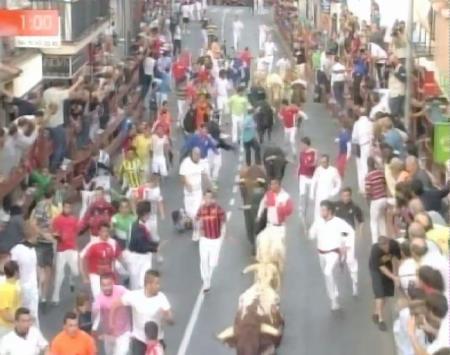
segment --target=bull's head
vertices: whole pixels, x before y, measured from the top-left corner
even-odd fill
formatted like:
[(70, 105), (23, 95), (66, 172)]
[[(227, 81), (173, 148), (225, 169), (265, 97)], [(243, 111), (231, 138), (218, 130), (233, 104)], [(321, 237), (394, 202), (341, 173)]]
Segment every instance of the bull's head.
[[(232, 340), (236, 340), (237, 334), (235, 334), (234, 327), (231, 326), (222, 331), (221, 333), (217, 334), (217, 339), (224, 343), (234, 342)], [(270, 325), (266, 323), (262, 323), (260, 326), (260, 333), (275, 337), (281, 336), (281, 331)]]

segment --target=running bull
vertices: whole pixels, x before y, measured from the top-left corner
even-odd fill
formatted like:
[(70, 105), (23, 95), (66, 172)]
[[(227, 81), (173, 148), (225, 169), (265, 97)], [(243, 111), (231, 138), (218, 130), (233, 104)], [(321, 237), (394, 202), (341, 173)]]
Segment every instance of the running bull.
[(255, 284), (240, 296), (238, 310), (235, 317), (234, 326), (226, 329), (217, 336), (220, 341), (236, 349), (236, 355), (274, 355), (281, 342), (284, 325), (284, 321), (279, 306), (279, 297), (275, 291), (270, 287)]

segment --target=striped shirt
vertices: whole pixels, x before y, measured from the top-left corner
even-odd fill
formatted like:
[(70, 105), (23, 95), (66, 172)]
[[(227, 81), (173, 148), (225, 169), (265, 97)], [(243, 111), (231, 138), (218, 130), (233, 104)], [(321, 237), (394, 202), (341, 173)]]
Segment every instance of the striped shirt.
[(208, 205), (205, 204), (201, 206), (197, 214), (197, 219), (200, 221), (201, 229), (203, 232), (202, 236), (209, 239), (216, 239), (220, 238), (221, 234), (221, 230), (223, 225), (225, 221), (225, 211), (216, 203), (212, 203)]
[(139, 158), (135, 158), (130, 160), (128, 159), (124, 159), (120, 167), (119, 174), (122, 179), (123, 179), (129, 188), (138, 188), (141, 184), (141, 180), (142, 164)]
[(379, 170), (373, 170), (366, 175), (365, 182), (365, 188), (367, 197), (371, 199), (371, 200), (375, 200), (387, 197), (387, 193), (386, 192), (387, 188), (385, 176), (383, 171)]
[(186, 85), (177, 85), (176, 88), (176, 94), (177, 100), (183, 101), (181, 100), (186, 100), (187, 94), (186, 89)]

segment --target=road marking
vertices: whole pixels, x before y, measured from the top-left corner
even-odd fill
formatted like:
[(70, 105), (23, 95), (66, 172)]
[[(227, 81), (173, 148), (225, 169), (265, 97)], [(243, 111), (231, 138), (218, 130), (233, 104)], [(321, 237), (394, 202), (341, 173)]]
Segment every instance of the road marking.
[(234, 206), (235, 202), (235, 198), (233, 197), (232, 197), (229, 202), (229, 206)]
[(187, 326), (184, 333), (180, 346), (178, 350), (177, 355), (185, 355), (187, 351), (190, 342), (194, 329), (196, 323), (204, 300), (204, 296), (203, 289), (201, 288), (196, 300), (195, 304), (193, 309)]
[(229, 211), (226, 213), (226, 221), (228, 222), (229, 221), (231, 217), (231, 213), (233, 212)]
[(236, 185), (234, 185), (232, 190), (232, 194), (236, 194), (238, 189), (238, 186)]

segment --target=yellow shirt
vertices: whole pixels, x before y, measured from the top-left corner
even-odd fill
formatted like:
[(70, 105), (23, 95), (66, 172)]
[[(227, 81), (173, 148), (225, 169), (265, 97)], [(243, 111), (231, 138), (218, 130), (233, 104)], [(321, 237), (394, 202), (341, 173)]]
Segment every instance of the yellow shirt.
[(145, 164), (149, 164), (150, 157), (151, 155), (150, 153), (152, 144), (151, 135), (147, 137), (143, 134), (137, 134), (132, 143), (133, 147), (136, 149), (136, 153), (141, 162)]
[(444, 255), (448, 255), (449, 250), (448, 249), (448, 242), (450, 235), (450, 228), (440, 225), (433, 224), (433, 229), (429, 230), (426, 234), (426, 238), (432, 241), (438, 245)]
[[(8, 310), (13, 316), (15, 312), (21, 305), (20, 287), (18, 281), (7, 281), (0, 283), (0, 311)], [(0, 326), (8, 327), (13, 328), (13, 323), (7, 322), (0, 315)]]

